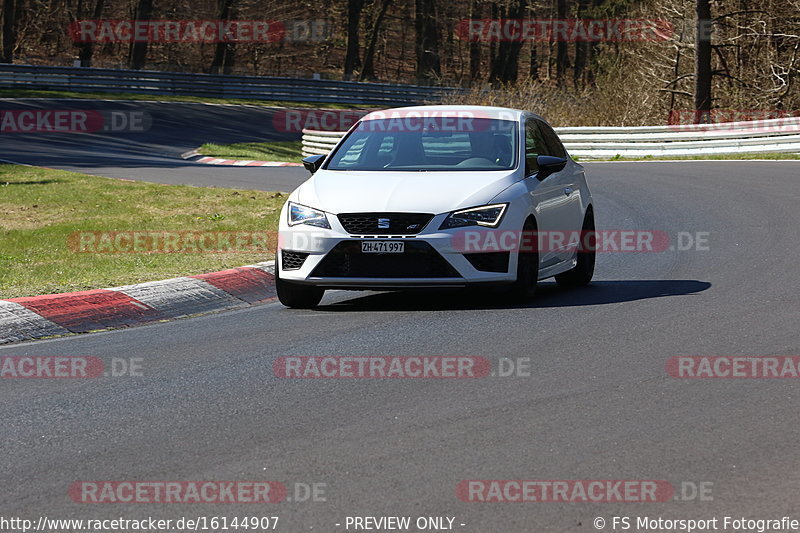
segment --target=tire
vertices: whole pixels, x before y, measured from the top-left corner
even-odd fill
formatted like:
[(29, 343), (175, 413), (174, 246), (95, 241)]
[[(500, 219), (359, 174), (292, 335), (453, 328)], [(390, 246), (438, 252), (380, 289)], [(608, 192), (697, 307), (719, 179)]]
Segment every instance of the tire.
[[(596, 246), (590, 246), (590, 251), (577, 252), (577, 263), (575, 267), (570, 270), (555, 276), (555, 279), (559, 286), (566, 287), (578, 287), (588, 285), (592, 279), (594, 271), (596, 256)], [(585, 241), (585, 232), (593, 232), (595, 229), (595, 223), (593, 213), (591, 207), (586, 213), (582, 227), (581, 247)]]
[[(507, 289), (507, 296), (510, 301), (518, 303), (525, 303), (534, 297), (538, 283), (539, 267), (539, 259), (538, 248), (536, 239), (531, 239), (532, 250), (520, 250), (518, 253), (516, 280)], [(537, 229), (534, 219), (529, 219), (524, 223), (523, 232), (535, 232)]]
[(323, 297), (325, 290), (316, 287), (303, 285), (289, 282), (281, 279), (278, 264), (278, 260), (276, 260), (276, 269), (277, 275), (275, 280), (277, 296), (281, 304), (289, 308), (308, 309), (316, 307)]

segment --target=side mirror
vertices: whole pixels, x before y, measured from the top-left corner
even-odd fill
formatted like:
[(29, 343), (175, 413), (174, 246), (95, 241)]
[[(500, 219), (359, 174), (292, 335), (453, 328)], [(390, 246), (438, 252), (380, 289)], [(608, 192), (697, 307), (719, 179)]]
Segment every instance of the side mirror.
[(568, 159), (553, 156), (541, 155), (537, 157), (538, 175), (537, 173), (537, 178), (541, 181), (553, 173), (558, 172), (564, 169)]
[(312, 174), (316, 172), (321, 166), (325, 158), (325, 155), (313, 155), (303, 159), (302, 161), (304, 168)]

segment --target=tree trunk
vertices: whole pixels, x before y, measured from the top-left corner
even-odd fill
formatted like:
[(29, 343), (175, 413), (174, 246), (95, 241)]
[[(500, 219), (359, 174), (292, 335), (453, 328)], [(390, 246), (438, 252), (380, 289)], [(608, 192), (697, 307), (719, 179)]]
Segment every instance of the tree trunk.
[(2, 57), (0, 62), (5, 63), (13, 63), (13, 55), (16, 42), (15, 23), (15, 0), (4, 0), (2, 12), (3, 21), (2, 30), (3, 35), (2, 40)]
[(415, 16), (416, 44), (417, 70), (417, 79), (428, 80), (441, 76), (438, 30), (436, 20), (436, 0), (415, 0), (416, 11)]
[[(229, 74), (234, 62), (235, 47), (235, 43), (217, 42), (215, 48), (215, 52), (210, 69), (210, 73), (219, 73), (221, 67), (224, 74)], [(233, 7), (236, 0), (219, 0), (219, 20), (230, 20), (232, 16)]]
[[(584, 67), (585, 71), (585, 85), (591, 88), (596, 88), (596, 79), (595, 72), (596, 58), (600, 55), (600, 49), (597, 42), (593, 40), (587, 43), (586, 52), (586, 63)], [(603, 0), (592, 0), (591, 14), (595, 16), (598, 12), (598, 8), (602, 5)]]
[[(539, 65), (537, 45), (537, 38), (531, 39), (530, 48), (530, 55), (529, 76), (530, 80), (539, 81)], [(536, 18), (534, 9), (531, 5), (529, 8), (529, 18), (534, 19)]]
[(364, 0), (348, 0), (347, 48), (344, 64), (344, 79), (347, 80), (351, 79), (354, 71), (360, 67), (360, 57), (359, 30), (361, 12), (364, 6)]
[(712, 57), (711, 34), (711, 12), (709, 0), (696, 0), (695, 43), (695, 88), (694, 95), (695, 123), (710, 122), (710, 112), (712, 101), (712, 70), (711, 61)]
[[(89, 68), (91, 65), (94, 49), (94, 42), (87, 42), (78, 44), (79, 52), (79, 58), (81, 67)], [(97, 20), (102, 18), (102, 14), (104, 7), (104, 0), (96, 0), (92, 14), (92, 19)], [(83, 18), (83, 12), (81, 2), (78, 2), (78, 16)]]
[(363, 67), (360, 78), (362, 80), (375, 80), (376, 76), (374, 70), (374, 60), (375, 50), (381, 26), (386, 13), (393, 0), (383, 0), (378, 14), (375, 20), (364, 56)]
[[(470, 76), (471, 83), (477, 82), (480, 78), (481, 56), (481, 42), (477, 41), (471, 41), (469, 44), (469, 54)], [(479, 0), (473, 0), (471, 7), (471, 19), (480, 19), (482, 14), (482, 7)]]
[[(137, 41), (132, 44), (130, 55), (129, 65), (131, 69), (138, 70), (144, 67), (146, 60), (148, 45), (147, 41)], [(138, 2), (134, 18), (137, 20), (150, 20), (152, 13), (152, 0), (138, 0)]]
[[(491, 67), (490, 81), (496, 84), (514, 83), (518, 77), (518, 62), (523, 42), (521, 39), (512, 41), (506, 40), (501, 41), (498, 47), (498, 53)], [(511, 7), (508, 12), (507, 19), (519, 20), (522, 19), (527, 9), (527, 0), (518, 0)]]
[[(494, 40), (490, 40), (489, 49), (489, 65), (491, 70), (491, 66), (495, 63), (497, 55), (497, 44)], [(495, 0), (490, 3), (490, 16), (491, 20), (496, 20), (500, 18), (500, 8)]]
[[(585, 85), (584, 74), (587, 61), (589, 45), (588, 41), (577, 41), (575, 44), (575, 56), (573, 78), (573, 83), (576, 90), (581, 86)], [(580, 20), (585, 16), (590, 0), (578, 0), (578, 8), (577, 19)]]
[[(568, 44), (561, 35), (556, 45), (556, 78), (558, 86), (563, 86), (565, 82), (566, 73), (569, 66), (568, 48)], [(557, 12), (556, 18), (560, 20), (564, 20), (567, 18), (566, 7), (566, 0), (556, 0)]]

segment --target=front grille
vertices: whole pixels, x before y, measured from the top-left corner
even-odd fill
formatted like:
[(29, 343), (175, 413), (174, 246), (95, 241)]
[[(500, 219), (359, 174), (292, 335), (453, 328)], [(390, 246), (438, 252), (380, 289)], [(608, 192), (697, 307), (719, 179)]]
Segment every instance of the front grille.
[(437, 252), (427, 242), (414, 240), (404, 240), (405, 246), (404, 252), (395, 254), (373, 254), (361, 252), (361, 241), (342, 241), (333, 248), (313, 271), (310, 277), (395, 278), (460, 278), (458, 272)]
[(281, 257), (282, 255), (282, 261), (281, 266), (282, 270), (296, 270), (301, 268), (306, 258), (308, 257), (309, 253), (297, 252), (282, 250)]
[(476, 270), (488, 272), (508, 272), (509, 258), (509, 252), (489, 252), (485, 253), (473, 253), (463, 254), (465, 258), (469, 261)]
[(418, 234), (430, 221), (434, 215), (421, 213), (352, 213), (348, 214), (339, 214), (338, 218), (344, 229), (352, 235), (393, 235)]

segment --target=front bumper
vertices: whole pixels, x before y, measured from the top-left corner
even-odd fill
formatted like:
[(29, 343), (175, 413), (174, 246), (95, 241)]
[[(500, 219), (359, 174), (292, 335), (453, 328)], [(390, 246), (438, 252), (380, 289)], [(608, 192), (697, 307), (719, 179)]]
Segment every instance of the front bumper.
[[(283, 222), (280, 227), (278, 258), (281, 279), (297, 283), (313, 285), (323, 288), (356, 289), (396, 289), (438, 287), (463, 287), (475, 284), (493, 284), (511, 282), (516, 278), (516, 254), (507, 252), (492, 257), (486, 254), (465, 254), (454, 248), (454, 237), (459, 230), (438, 230), (446, 215), (436, 215), (420, 233), (413, 235), (352, 235), (345, 231), (335, 216), (329, 216), (330, 230), (304, 225), (289, 226)], [(405, 252), (397, 254), (363, 254), (360, 242), (365, 240), (382, 240), (401, 241), (405, 243)]]

